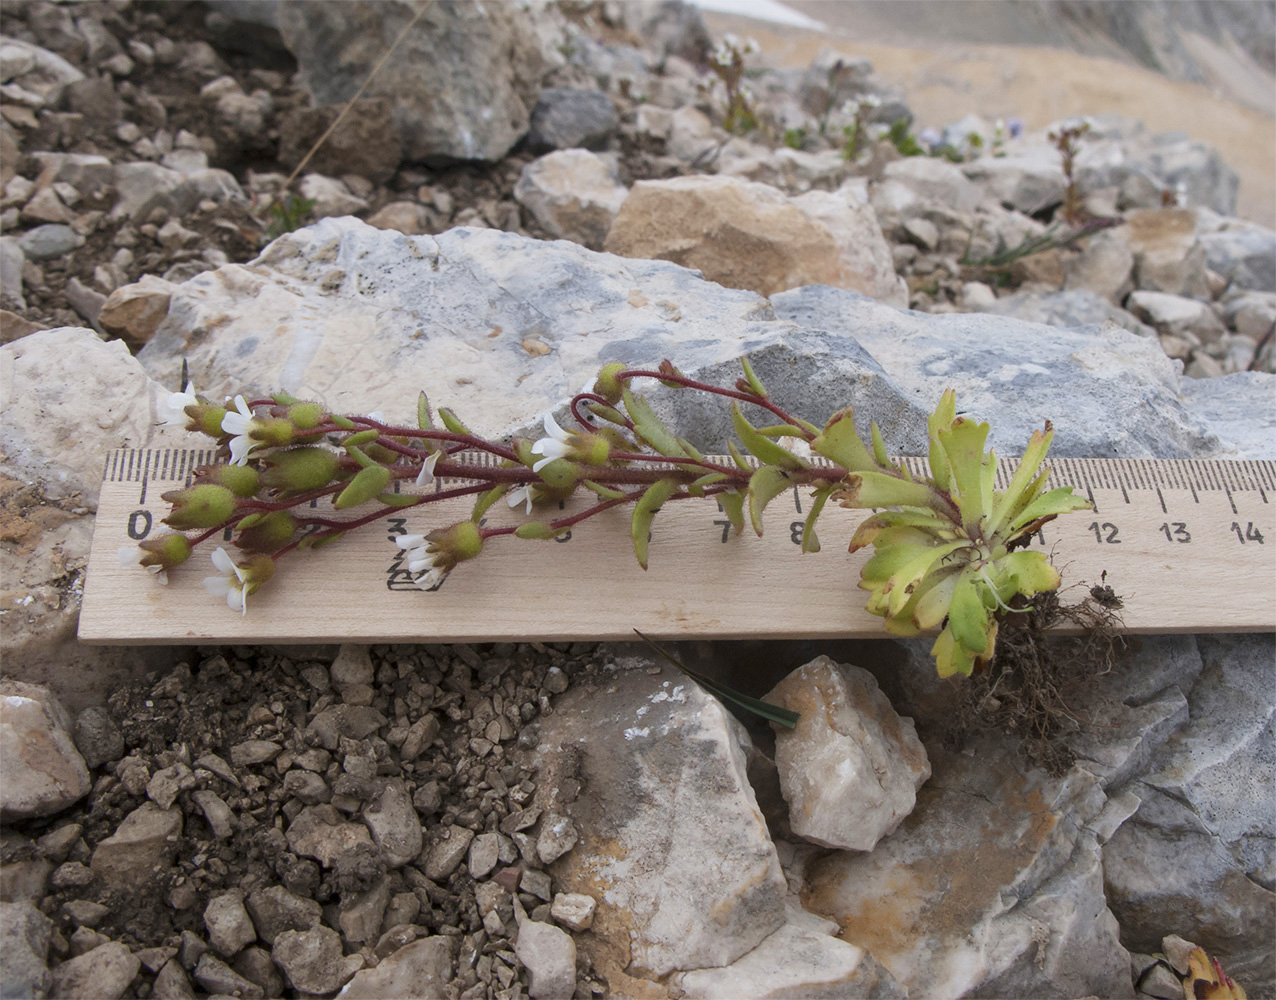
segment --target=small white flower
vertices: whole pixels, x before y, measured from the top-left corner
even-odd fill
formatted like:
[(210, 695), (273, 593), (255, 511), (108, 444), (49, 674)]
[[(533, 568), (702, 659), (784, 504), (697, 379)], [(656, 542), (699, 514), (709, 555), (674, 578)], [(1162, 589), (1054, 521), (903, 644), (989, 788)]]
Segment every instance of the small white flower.
[(169, 395), (164, 402), (159, 405), (164, 424), (170, 426), (180, 426), (185, 427), (189, 419), (184, 408), (197, 402), (193, 382), (188, 382), (184, 392), (175, 392)]
[(424, 460), (422, 468), (415, 481), (417, 486), (423, 486), (433, 480), (435, 466), (443, 454), (441, 450), (437, 450), (432, 453)]
[(760, 52), (761, 50), (760, 44), (752, 37), (747, 37), (743, 47), (743, 52), (746, 54), (755, 54)]
[(539, 472), (541, 468), (556, 459), (565, 457), (570, 451), (570, 435), (559, 426), (551, 414), (547, 413), (544, 418), (544, 427), (548, 436), (537, 440), (531, 447), (531, 453), (545, 456), (532, 466), (534, 472)]
[(520, 503), (525, 503), (525, 513), (530, 515), (533, 508), (533, 501), (531, 489), (531, 484), (524, 484), (507, 493), (506, 500), (507, 504), (511, 508), (517, 507)]
[(416, 586), (423, 590), (431, 590), (441, 585), (448, 575), (449, 571), (440, 567), (434, 567), (414, 580)]
[(218, 547), (211, 553), (211, 558), (216, 568), (222, 571), (222, 575), (206, 577), (204, 581), (205, 588), (214, 596), (225, 597), (229, 609), (240, 610), (241, 614), (246, 615), (246, 595), (245, 573), (234, 562), (224, 548)]
[(250, 437), (255, 423), (252, 411), (241, 394), (234, 397), (235, 410), (228, 410), (222, 419), (221, 428), (225, 433), (233, 435), (230, 445), (231, 457), (231, 464), (246, 465), (249, 454), (259, 444)]
[[(120, 565), (125, 567), (140, 564), (141, 560), (147, 553), (137, 546), (122, 546), (117, 549)], [(167, 573), (164, 567), (160, 565), (149, 565), (142, 567), (154, 576), (159, 584), (164, 585), (168, 583)]]

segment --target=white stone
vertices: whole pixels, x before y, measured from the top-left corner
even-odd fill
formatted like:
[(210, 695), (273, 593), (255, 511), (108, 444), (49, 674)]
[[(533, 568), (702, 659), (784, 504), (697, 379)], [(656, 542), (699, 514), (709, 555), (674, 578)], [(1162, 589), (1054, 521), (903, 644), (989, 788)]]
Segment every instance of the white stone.
[(518, 936), (514, 946), (515, 953), (529, 974), (529, 995), (536, 1000), (557, 1000), (575, 995), (576, 947), (571, 936), (559, 928), (549, 924), (525, 919), (519, 922)]
[(312, 173), (304, 176), (299, 183), (298, 189), (301, 197), (314, 200), (313, 213), (317, 218), (347, 216), (368, 208), (366, 201), (353, 195), (341, 180)]
[(597, 903), (592, 897), (582, 893), (557, 893), (551, 904), (551, 916), (558, 923), (574, 931), (584, 931), (589, 929), (592, 925)]
[(915, 806), (917, 789), (930, 777), (930, 766), (911, 719), (899, 717), (867, 671), (821, 656), (791, 673), (764, 698), (801, 714), (795, 730), (776, 725), (776, 765), (793, 832), (821, 846), (871, 851), (881, 838), (894, 831)]
[(453, 963), (450, 939), (444, 936), (435, 935), (419, 939), (403, 946), (384, 959), (375, 968), (359, 970), (337, 996), (343, 1000), (384, 1000), (391, 997), (430, 996), (443, 996), (452, 978)]
[(1225, 332), (1224, 326), (1208, 305), (1197, 300), (1159, 292), (1140, 290), (1129, 294), (1126, 305), (1130, 312), (1154, 326), (1160, 333), (1178, 336), (1190, 333), (1204, 343), (1210, 343), (1219, 339)]
[(68, 807), (88, 793), (90, 786), (89, 773), (71, 737), (71, 720), (63, 707), (47, 688), (7, 680), (0, 683), (0, 817), (7, 822), (50, 815)]
[(628, 193), (627, 189), (617, 181), (614, 160), (583, 149), (568, 149), (551, 152), (526, 164), (514, 189), (513, 195), (552, 236), (571, 240), (595, 250), (601, 249), (608, 232)]
[(222, 955), (229, 958), (257, 939), (257, 933), (244, 905), (243, 893), (236, 889), (217, 895), (210, 899), (202, 915), (209, 935), (209, 943)]

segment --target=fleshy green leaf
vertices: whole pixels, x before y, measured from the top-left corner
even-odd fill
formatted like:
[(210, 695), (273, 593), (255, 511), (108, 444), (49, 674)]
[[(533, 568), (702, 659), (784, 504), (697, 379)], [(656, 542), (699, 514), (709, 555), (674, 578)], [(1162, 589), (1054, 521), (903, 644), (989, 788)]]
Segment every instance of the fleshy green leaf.
[(740, 451), (734, 441), (728, 440), (728, 452), (739, 469), (751, 475), (755, 469), (754, 465), (750, 463)]
[(743, 530), (744, 523), (743, 506), (746, 495), (738, 492), (718, 493), (715, 498), (721, 506), (734, 531), (738, 534)]
[(803, 527), (801, 548), (802, 552), (819, 552), (821, 547), (815, 531), (815, 524), (825, 505), (832, 491), (832, 487), (814, 491), (812, 495), (812, 505)]
[(439, 407), (438, 414), (440, 419), (448, 431), (459, 434), (471, 434), (471, 432), (455, 415), (451, 409), (444, 407)]
[(833, 414), (822, 431), (811, 443), (811, 449), (851, 472), (875, 470), (877, 465), (868, 449), (856, 432), (852, 408), (846, 408)]
[(415, 505), (420, 502), (420, 497), (412, 494), (397, 494), (390, 492), (384, 492), (377, 495), (374, 499), (387, 506), (396, 507), (403, 507)]
[(990, 511), (992, 496), (984, 494), (984, 444), (989, 431), (989, 425), (958, 417), (949, 429), (941, 429), (938, 435), (952, 470), (952, 493), (962, 517), (963, 525), (968, 532), (974, 532), (982, 518)]
[(385, 490), (391, 475), (390, 470), (382, 466), (374, 464), (360, 470), (334, 501), (334, 508), (339, 509), (346, 509), (366, 502)]
[(794, 470), (805, 468), (807, 465), (786, 449), (760, 434), (743, 415), (737, 404), (733, 403), (731, 409), (733, 425), (736, 432), (747, 449), (756, 457), (765, 464), (778, 466), (785, 469)]
[(424, 391), (420, 391), (418, 396), (417, 405), (417, 417), (419, 429), (424, 430), (433, 428), (433, 422), (427, 395)]
[(342, 445), (348, 451), (353, 448), (362, 446), (376, 440), (380, 436), (380, 432), (375, 429), (368, 429), (349, 436), (342, 441)]
[(338, 414), (330, 414), (329, 418), (333, 424), (342, 429), (347, 430), (354, 430), (356, 425), (350, 419)]
[(476, 499), (470, 515), (470, 520), (477, 524), (491, 506), (510, 489), (509, 484), (501, 484), (479, 495)]
[(988, 609), (984, 605), (973, 570), (968, 567), (961, 574), (955, 587), (949, 610), (949, 626), (957, 643), (977, 656), (987, 646), (990, 617)]
[(874, 421), (870, 426), (873, 454), (877, 464), (884, 468), (892, 468), (893, 464), (887, 451), (878, 424)]
[(1053, 431), (1048, 421), (1044, 431), (1034, 431), (1006, 490), (997, 494), (988, 526), (989, 534), (996, 533), (1004, 526), (1025, 490), (1037, 475), (1047, 453), (1053, 437)]
[(901, 506), (920, 507), (930, 507), (937, 499), (931, 488), (923, 483), (906, 481), (885, 473), (867, 471), (853, 473), (848, 476), (834, 495), (844, 506), (862, 508)]
[(1062, 486), (1049, 491), (1039, 496), (1014, 518), (1012, 525), (1012, 535), (1019, 532), (1025, 527), (1043, 518), (1048, 519), (1071, 511), (1091, 508), (1089, 501), (1073, 493), (1071, 486)]
[(623, 499), (627, 495), (621, 491), (599, 484), (589, 480), (582, 480), (582, 485), (604, 499)]
[(950, 427), (955, 418), (955, 391), (950, 389), (944, 392), (935, 410), (928, 418), (929, 446), (929, 462), (932, 478), (940, 490), (947, 492), (951, 489), (951, 467), (938, 436), (939, 431)]
[(746, 381), (753, 392), (759, 397), (766, 398), (768, 394), (760, 379), (756, 375), (748, 358), (742, 356), (741, 361)]
[(760, 537), (763, 533), (762, 522), (762, 513), (768, 503), (791, 486), (792, 482), (781, 469), (770, 465), (763, 465), (754, 472), (750, 479), (748, 490), (750, 518), (755, 531)]
[(625, 408), (634, 427), (634, 432), (658, 453), (667, 457), (688, 457), (686, 452), (678, 442), (677, 438), (655, 414), (645, 399), (632, 393), (626, 384), (621, 391)]
[(674, 492), (678, 486), (671, 480), (658, 480), (649, 487), (635, 505), (631, 522), (631, 534), (635, 552), (639, 565), (646, 571), (648, 552), (648, 535), (655, 514)]
[(548, 540), (554, 538), (558, 533), (548, 523), (539, 521), (528, 521), (521, 524), (514, 532), (515, 536), (521, 539), (542, 540)]

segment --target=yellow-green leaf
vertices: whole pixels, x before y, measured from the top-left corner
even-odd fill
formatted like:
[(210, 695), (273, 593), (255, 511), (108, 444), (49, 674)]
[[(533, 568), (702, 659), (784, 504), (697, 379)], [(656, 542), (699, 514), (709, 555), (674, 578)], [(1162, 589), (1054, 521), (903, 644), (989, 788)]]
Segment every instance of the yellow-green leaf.
[(759, 433), (743, 415), (737, 404), (733, 403), (731, 409), (733, 425), (736, 432), (747, 449), (763, 463), (791, 470), (803, 469), (807, 465), (784, 448)]
[(635, 505), (631, 521), (631, 534), (635, 552), (639, 565), (646, 571), (648, 552), (648, 535), (655, 514), (674, 492), (678, 488), (672, 480), (659, 480), (649, 487)]
[(837, 412), (830, 418), (822, 432), (811, 443), (811, 449), (851, 472), (872, 470), (878, 468), (876, 463), (856, 431), (851, 407)]
[(622, 390), (622, 396), (626, 410), (633, 425), (635, 433), (658, 453), (667, 457), (688, 457), (686, 452), (678, 442), (677, 438), (655, 414), (645, 399), (632, 393), (626, 384)]
[(791, 486), (791, 481), (782, 469), (769, 465), (763, 465), (754, 472), (750, 479), (748, 490), (750, 518), (755, 531), (760, 537), (763, 533), (762, 522), (762, 513), (768, 503)]

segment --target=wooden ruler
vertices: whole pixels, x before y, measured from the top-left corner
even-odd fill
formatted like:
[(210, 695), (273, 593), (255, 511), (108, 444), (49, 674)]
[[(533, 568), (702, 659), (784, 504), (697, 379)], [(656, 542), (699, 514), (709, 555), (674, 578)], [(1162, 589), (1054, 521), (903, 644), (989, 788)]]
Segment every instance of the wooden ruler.
[[(424, 593), (412, 583), (392, 536), (430, 530), (468, 517), (472, 500), (462, 499), (395, 513), (320, 550), (293, 553), (281, 560), (277, 577), (250, 598), (243, 617), (206, 592), (201, 578), (215, 574), (208, 542), (162, 586), (137, 566), (121, 567), (116, 550), (158, 532), (168, 508), (159, 495), (188, 483), (192, 469), (213, 458), (211, 450), (115, 450), (107, 458), (80, 619), (81, 640), (106, 643), (283, 642), (367, 642), (630, 639), (634, 628), (664, 638), (809, 638), (882, 637), (881, 622), (864, 611), (865, 592), (858, 589), (859, 569), (872, 550), (848, 555), (846, 544), (866, 512), (828, 506), (817, 525), (823, 551), (801, 554), (799, 534), (810, 503), (801, 489), (773, 501), (765, 513), (765, 536), (735, 536), (714, 500), (669, 503), (654, 519), (648, 572), (638, 568), (631, 549), (628, 508), (604, 512), (555, 542), (494, 538), (480, 557), (457, 568), (438, 591)], [(1043, 547), (1063, 575), (1066, 600), (1078, 600), (1104, 579), (1123, 600), (1126, 629), (1142, 633), (1276, 630), (1276, 461), (1053, 459), (1051, 485), (1071, 485), (1095, 504), (1095, 511), (1065, 515), (1045, 527), (1034, 544)], [(492, 524), (517, 523), (521, 515), (498, 502), (489, 513)], [(1001, 460), (997, 488), (1006, 487), (1014, 462)], [(909, 458), (910, 471), (924, 476), (925, 462)]]

